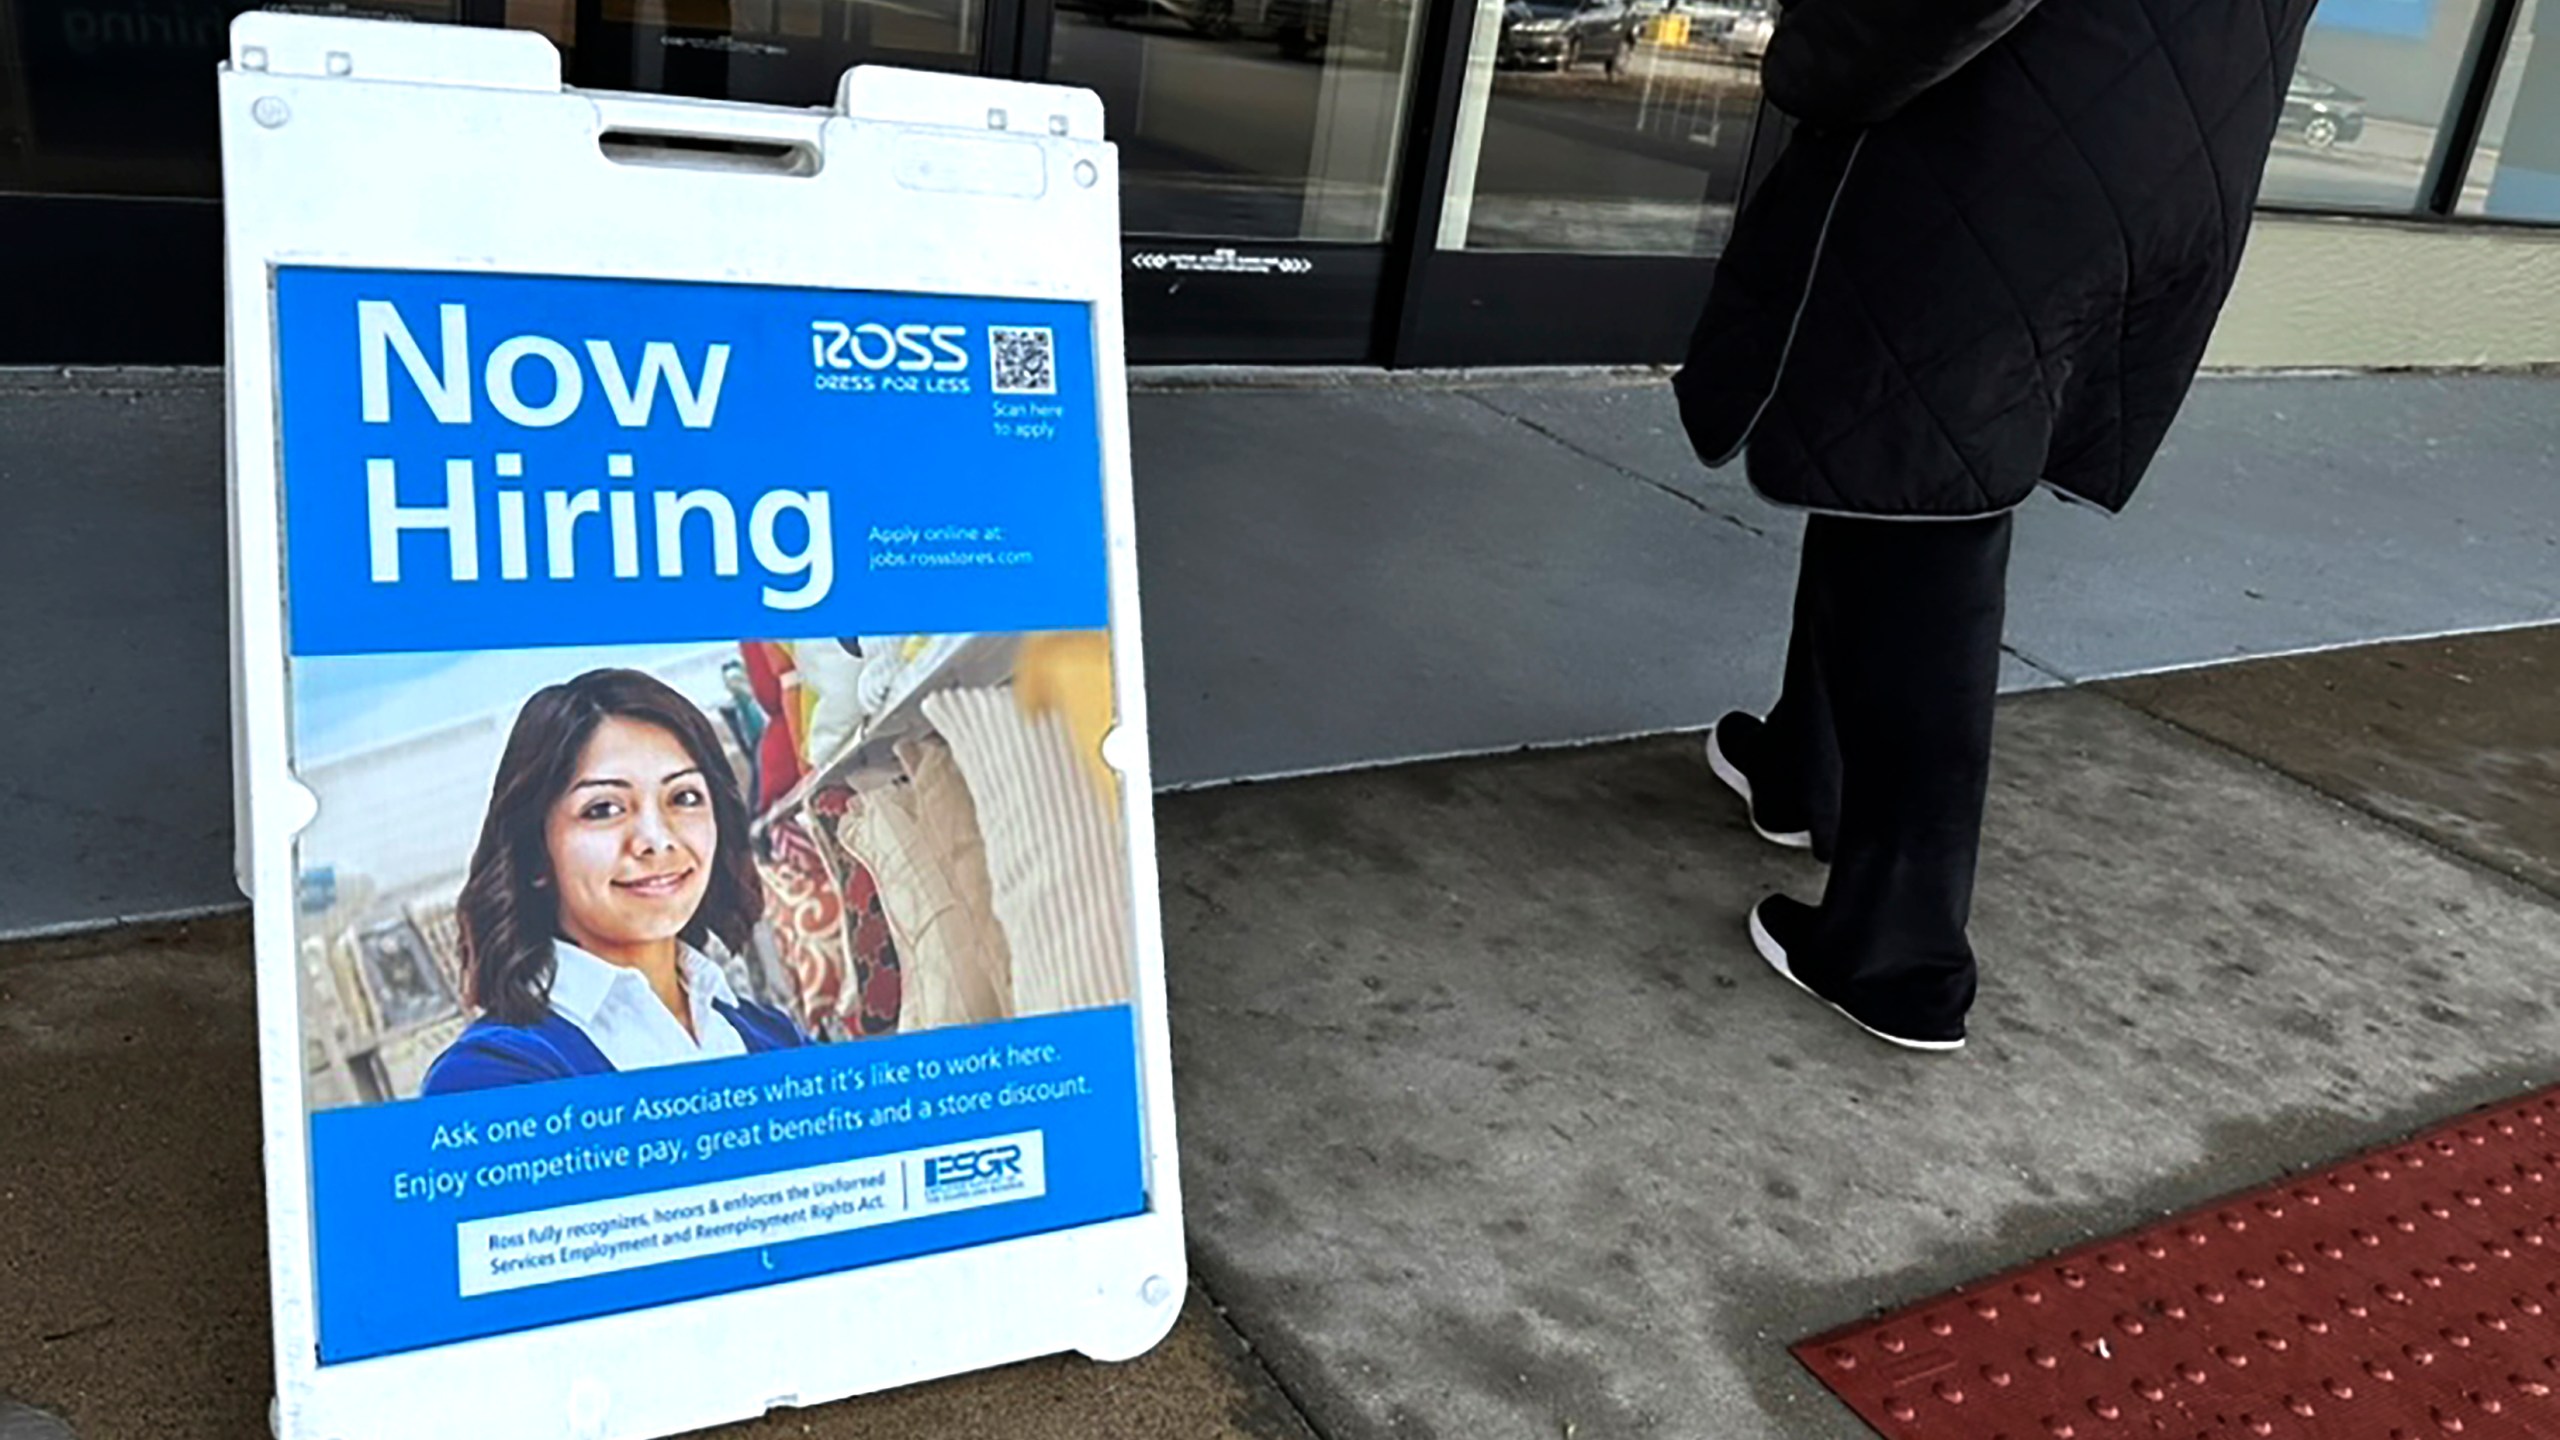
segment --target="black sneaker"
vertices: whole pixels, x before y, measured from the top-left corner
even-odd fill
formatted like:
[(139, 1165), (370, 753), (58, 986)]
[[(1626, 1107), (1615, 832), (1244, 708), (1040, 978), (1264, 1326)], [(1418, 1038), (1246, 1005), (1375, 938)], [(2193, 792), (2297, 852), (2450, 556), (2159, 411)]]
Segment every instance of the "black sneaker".
[(1705, 742), (1706, 757), (1714, 774), (1744, 802), (1752, 828), (1765, 840), (1785, 848), (1809, 850), (1814, 846), (1810, 830), (1775, 830), (1762, 821), (1754, 797), (1754, 788), (1744, 767), (1763, 731), (1763, 720), (1740, 711), (1727, 715), (1708, 731)]
[(1874, 1037), (1901, 1048), (1940, 1053), (1961, 1049), (1966, 1041), (1961, 1033), (1952, 1038), (1924, 1038), (1895, 1032), (1865, 1020), (1814, 989), (1791, 968), (1788, 956), (1811, 934), (1816, 914), (1815, 908), (1785, 896), (1773, 895), (1760, 902), (1750, 914), (1749, 929), (1756, 951), (1773, 970)]

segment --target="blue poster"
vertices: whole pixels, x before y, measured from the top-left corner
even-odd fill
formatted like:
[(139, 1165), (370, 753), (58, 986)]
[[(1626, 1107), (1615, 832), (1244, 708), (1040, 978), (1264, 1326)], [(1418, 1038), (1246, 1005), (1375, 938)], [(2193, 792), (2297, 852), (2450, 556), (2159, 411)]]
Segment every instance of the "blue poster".
[(1090, 318), (1082, 305), (667, 283), (287, 269), (277, 275), (293, 653), (316, 655), (803, 635), (1080, 628), (1108, 624)]
[(1139, 1214), (1146, 1206), (1130, 856), (1119, 779), (1099, 755), (1115, 711), (1094, 335), (1083, 305), (697, 284), (283, 268), (275, 277), (295, 769), (320, 801), (295, 861), (321, 1362), (326, 1365), (638, 1309)]

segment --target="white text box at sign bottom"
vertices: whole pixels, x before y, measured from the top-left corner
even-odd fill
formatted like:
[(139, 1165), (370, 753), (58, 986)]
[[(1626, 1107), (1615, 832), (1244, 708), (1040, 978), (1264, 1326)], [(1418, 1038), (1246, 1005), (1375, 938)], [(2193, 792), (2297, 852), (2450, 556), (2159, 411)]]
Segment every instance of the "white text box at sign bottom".
[(1045, 1192), (1045, 1158), (1041, 1132), (1032, 1131), (811, 1167), (465, 1222), (457, 1227), (461, 1295), (470, 1297), (840, 1233), (930, 1215), (1040, 1198)]

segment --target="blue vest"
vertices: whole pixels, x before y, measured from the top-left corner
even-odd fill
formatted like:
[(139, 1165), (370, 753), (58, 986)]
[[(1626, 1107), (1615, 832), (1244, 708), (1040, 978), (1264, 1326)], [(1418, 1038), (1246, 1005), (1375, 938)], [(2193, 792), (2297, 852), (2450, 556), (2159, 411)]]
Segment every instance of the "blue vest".
[[(530, 1026), (509, 1025), (485, 1016), (477, 1020), (431, 1065), (421, 1089), (422, 1097), (525, 1083), (616, 1073), (616, 1068), (578, 1025), (552, 1011)], [(805, 1046), (808, 1039), (780, 1009), (751, 1002), (732, 1003), (714, 1000), (712, 1006), (736, 1028), (750, 1054)]]

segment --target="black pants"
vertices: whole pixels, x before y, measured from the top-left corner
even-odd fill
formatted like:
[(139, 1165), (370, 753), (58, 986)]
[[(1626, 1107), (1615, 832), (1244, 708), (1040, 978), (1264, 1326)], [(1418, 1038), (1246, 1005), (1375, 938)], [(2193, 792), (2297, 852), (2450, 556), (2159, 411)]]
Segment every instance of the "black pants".
[(1766, 779), (1787, 811), (1804, 816), (1831, 871), (1812, 938), (1790, 965), (1810, 986), (1863, 1017), (1931, 1033), (1960, 1023), (1975, 995), (1975, 962), (1966, 934), (1987, 789), (2012, 525), (2006, 514), (1978, 521), (1930, 522), (1812, 517), (1806, 529), (1782, 696), (1768, 717)]

